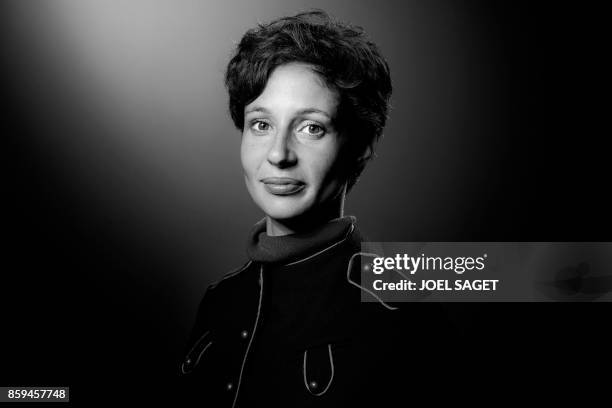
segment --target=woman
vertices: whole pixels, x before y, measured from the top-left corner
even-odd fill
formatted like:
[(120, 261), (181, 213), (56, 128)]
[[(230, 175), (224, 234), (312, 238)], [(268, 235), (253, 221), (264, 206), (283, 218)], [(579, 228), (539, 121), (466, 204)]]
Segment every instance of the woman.
[[(229, 92), (231, 118), (242, 133), (241, 158), (247, 190), (266, 216), (255, 225), (248, 240), (248, 263), (209, 287), (201, 303), (181, 371), (192, 386), (190, 396), (219, 407), (252, 406), (343, 406), (350, 403), (384, 399), (383, 387), (398, 379), (384, 353), (393, 352), (392, 360), (401, 361), (402, 346), (392, 346), (392, 340), (398, 341), (396, 308), (383, 302), (361, 303), (360, 268), (363, 255), (360, 251), (361, 237), (354, 217), (343, 215), (344, 200), (373, 153), (374, 147), (384, 128), (392, 89), (389, 68), (376, 45), (369, 41), (361, 29), (335, 21), (322, 11), (315, 11), (282, 18), (246, 32), (227, 68), (226, 83)], [(432, 334), (422, 314), (404, 322)], [(412, 340), (411, 348), (426, 343)]]

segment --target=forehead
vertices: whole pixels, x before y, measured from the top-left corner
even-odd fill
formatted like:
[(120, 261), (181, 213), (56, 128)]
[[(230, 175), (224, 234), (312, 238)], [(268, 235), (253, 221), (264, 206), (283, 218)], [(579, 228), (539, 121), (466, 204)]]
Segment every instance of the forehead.
[(328, 87), (322, 77), (317, 73), (313, 71), (312, 66), (304, 63), (289, 63), (277, 67), (269, 77), (263, 92), (255, 100), (245, 107), (245, 111), (261, 108), (281, 112), (290, 112), (308, 110), (319, 110), (325, 112), (331, 117), (335, 115), (338, 102), (338, 92)]

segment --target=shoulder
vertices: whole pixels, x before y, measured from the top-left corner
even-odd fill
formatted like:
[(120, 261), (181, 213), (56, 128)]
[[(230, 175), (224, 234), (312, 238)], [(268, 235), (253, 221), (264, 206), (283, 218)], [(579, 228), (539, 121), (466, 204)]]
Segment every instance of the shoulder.
[(253, 275), (249, 272), (257, 266), (253, 262), (249, 260), (239, 267), (232, 270), (223, 275), (221, 278), (209, 284), (204, 291), (200, 298), (198, 310), (200, 310), (206, 307), (224, 297), (223, 294), (235, 291), (244, 283), (247, 275)]
[(239, 267), (233, 269), (225, 274), (219, 279), (209, 284), (205, 290), (200, 300), (199, 310), (205, 309), (209, 309), (213, 306), (228, 299), (235, 299), (239, 296), (241, 292), (251, 287), (253, 282), (258, 282), (258, 275), (256, 272), (257, 265), (250, 260)]
[[(253, 262), (249, 261), (227, 273), (220, 279), (208, 285), (203, 294), (200, 298), (196, 313), (195, 322), (193, 329), (192, 339), (199, 333), (209, 329), (213, 326), (218, 319), (218, 316), (225, 316), (232, 311), (240, 306), (243, 299), (252, 297), (253, 287), (258, 284), (258, 275), (255, 270), (257, 267)], [(237, 302), (238, 298), (241, 302)]]
[(253, 270), (256, 266), (253, 261), (249, 260), (239, 267), (232, 270), (224, 275), (218, 280), (212, 283), (208, 286), (208, 290), (214, 290), (218, 288), (222, 288), (226, 289), (234, 286), (240, 282), (245, 276), (247, 271)]

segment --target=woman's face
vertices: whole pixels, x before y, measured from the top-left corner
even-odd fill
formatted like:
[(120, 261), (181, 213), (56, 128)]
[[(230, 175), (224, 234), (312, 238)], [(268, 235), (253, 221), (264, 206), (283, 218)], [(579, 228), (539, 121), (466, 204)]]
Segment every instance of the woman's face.
[(255, 202), (269, 217), (278, 220), (285, 220), (304, 215), (337, 198), (343, 190), (345, 182), (338, 169), (342, 141), (333, 126), (339, 100), (337, 92), (328, 88), (321, 77), (312, 70), (309, 65), (301, 63), (290, 63), (277, 67), (271, 74), (264, 90), (260, 96), (245, 107), (245, 119), (241, 147), (241, 157), (247, 189)]

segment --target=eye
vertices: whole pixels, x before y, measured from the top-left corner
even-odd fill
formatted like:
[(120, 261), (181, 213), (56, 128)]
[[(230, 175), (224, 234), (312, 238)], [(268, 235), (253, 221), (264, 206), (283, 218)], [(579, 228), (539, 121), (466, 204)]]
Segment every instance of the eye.
[(260, 120), (256, 120), (252, 122), (250, 128), (254, 131), (258, 133), (263, 133), (269, 130), (270, 129), (270, 125), (266, 122)]
[(308, 123), (300, 129), (300, 132), (306, 133), (307, 135), (315, 137), (321, 137), (325, 134), (325, 130), (322, 126), (315, 123)]

